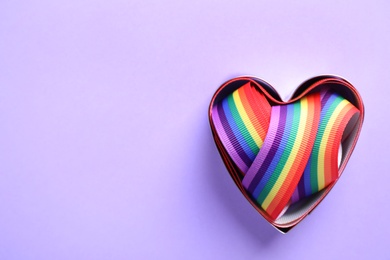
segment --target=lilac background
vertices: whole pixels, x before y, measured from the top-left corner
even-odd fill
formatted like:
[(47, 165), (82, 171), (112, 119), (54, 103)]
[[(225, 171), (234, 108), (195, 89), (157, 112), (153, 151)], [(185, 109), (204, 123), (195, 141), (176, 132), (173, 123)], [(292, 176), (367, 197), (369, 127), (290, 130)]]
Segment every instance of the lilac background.
[[(389, 140), (388, 107), (390, 72), (390, 6), (388, 1), (229, 1), (175, 1), (83, 0), (33, 1), (1, 0), (0, 8), (0, 259), (308, 259), (313, 257), (325, 259), (384, 259), (390, 256), (388, 245), (389, 231)], [(249, 205), (230, 179), (212, 140), (207, 117), (208, 104), (214, 92), (226, 79), (243, 74), (257, 75), (273, 85), (285, 97), (307, 78), (324, 73), (339, 74), (350, 80), (362, 94), (366, 107), (366, 120), (359, 142), (343, 176), (326, 200), (306, 219), (287, 235), (280, 235)]]

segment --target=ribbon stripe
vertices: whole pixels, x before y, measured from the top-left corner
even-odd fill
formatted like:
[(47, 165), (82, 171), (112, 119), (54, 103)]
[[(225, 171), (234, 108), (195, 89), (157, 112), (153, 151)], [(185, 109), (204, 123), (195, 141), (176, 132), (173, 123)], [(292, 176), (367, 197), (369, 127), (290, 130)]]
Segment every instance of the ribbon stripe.
[(288, 205), (301, 200), (325, 188), (338, 178), (338, 150), (344, 130), (353, 116), (359, 113), (359, 110), (333, 90), (326, 88), (308, 95), (295, 102), (289, 104), (271, 106), (262, 92), (248, 82), (223, 99), (212, 107), (214, 125), (222, 143), (232, 160), (242, 173), (242, 185), (251, 196), (273, 220), (277, 219)]

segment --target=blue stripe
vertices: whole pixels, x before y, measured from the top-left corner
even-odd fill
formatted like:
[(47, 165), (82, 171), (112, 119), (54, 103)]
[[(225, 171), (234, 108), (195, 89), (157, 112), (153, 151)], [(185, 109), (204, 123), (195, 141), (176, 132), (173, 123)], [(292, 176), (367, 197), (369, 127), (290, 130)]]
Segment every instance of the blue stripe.
[(242, 135), (237, 125), (236, 124), (230, 109), (227, 98), (225, 98), (222, 102), (223, 107), (224, 109), (225, 115), (234, 134), (240, 145), (243, 149), (245, 153), (252, 161), (254, 160), (256, 156), (250, 148), (249, 146)]

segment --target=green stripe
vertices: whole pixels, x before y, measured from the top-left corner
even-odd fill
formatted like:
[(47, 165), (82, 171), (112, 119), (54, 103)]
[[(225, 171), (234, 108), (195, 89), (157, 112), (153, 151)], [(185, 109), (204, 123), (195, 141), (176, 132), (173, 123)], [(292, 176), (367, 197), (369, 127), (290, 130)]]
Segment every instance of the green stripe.
[(312, 193), (318, 192), (318, 171), (319, 151), (320, 147), (326, 127), (333, 113), (336, 108), (343, 100), (344, 99), (339, 96), (337, 96), (327, 110), (326, 113), (322, 119), (321, 117), (321, 122), (319, 126), (316, 139), (313, 147), (312, 154), (311, 153), (312, 158), (310, 172), (310, 181), (311, 185)]
[(235, 122), (238, 127), (241, 134), (253, 153), (254, 153), (254, 155), (258, 154), (259, 150), (259, 148), (250, 134), (247, 128), (241, 118), (238, 111), (234, 101), (233, 95), (232, 94), (228, 96), (228, 103)]
[(300, 121), (301, 107), (301, 102), (295, 102), (293, 105), (294, 110), (292, 124), (291, 126), (286, 125), (286, 127), (291, 127), (291, 132), (284, 150), (282, 155), (275, 169), (266, 185), (259, 195), (257, 201), (262, 204), (277, 181), (282, 172), (283, 169), (290, 155), (293, 148), (294, 148), (294, 144), (297, 134), (299, 126)]

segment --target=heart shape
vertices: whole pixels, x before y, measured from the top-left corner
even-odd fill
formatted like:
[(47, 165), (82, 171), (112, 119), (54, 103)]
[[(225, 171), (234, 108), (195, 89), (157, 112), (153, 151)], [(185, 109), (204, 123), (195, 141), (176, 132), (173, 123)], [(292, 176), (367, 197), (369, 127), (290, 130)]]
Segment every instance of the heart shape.
[(299, 86), (289, 101), (284, 102), (272, 86), (259, 78), (249, 76), (237, 77), (226, 82), (214, 94), (209, 107), (209, 119), (214, 139), (223, 161), (235, 183), (245, 197), (260, 214), (272, 225), (284, 234), (305, 218), (325, 197), (338, 181), (352, 153), (358, 139), (364, 119), (364, 106), (361, 97), (351, 83), (341, 77), (326, 75), (310, 78)]

